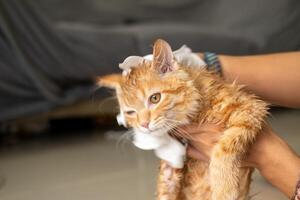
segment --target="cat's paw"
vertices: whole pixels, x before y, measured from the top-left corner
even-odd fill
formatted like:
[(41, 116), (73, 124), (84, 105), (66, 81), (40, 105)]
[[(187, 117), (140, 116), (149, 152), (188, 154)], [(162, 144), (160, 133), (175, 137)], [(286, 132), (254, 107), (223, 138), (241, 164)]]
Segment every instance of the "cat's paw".
[(221, 157), (220, 153), (216, 149), (213, 153), (209, 167), (210, 181), (210, 182), (212, 189), (212, 200), (237, 200), (239, 195), (238, 191), (239, 173), (239, 167), (236, 155), (222, 155)]

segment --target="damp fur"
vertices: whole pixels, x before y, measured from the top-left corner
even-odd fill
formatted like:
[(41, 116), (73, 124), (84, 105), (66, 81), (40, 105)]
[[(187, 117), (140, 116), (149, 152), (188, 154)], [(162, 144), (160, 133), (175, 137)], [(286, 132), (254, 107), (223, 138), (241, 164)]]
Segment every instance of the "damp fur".
[[(164, 160), (160, 163), (157, 187), (157, 200), (247, 200), (251, 179), (252, 167), (239, 168), (240, 162), (247, 153), (251, 145), (259, 135), (267, 114), (268, 104), (261, 100), (256, 96), (248, 92), (241, 86), (234, 83), (227, 83), (219, 76), (204, 69), (193, 68), (176, 63), (172, 54), (171, 48), (168, 43), (163, 40), (156, 40), (153, 49), (153, 61), (145, 61), (132, 68), (129, 73), (109, 75), (99, 78), (99, 84), (116, 90), (121, 112), (132, 108), (137, 113), (133, 116), (124, 115), (128, 126), (138, 129), (143, 121), (150, 121), (152, 128), (160, 130), (155, 134), (167, 134), (171, 131), (173, 136), (185, 138), (192, 140), (193, 136), (183, 130), (175, 129), (180, 125), (190, 123), (214, 123), (220, 125), (224, 131), (222, 136), (212, 150), (211, 161), (207, 163), (189, 158), (185, 161), (184, 169), (172, 169)], [(158, 91), (161, 95), (161, 100), (157, 105), (149, 107), (147, 103), (149, 96)]]

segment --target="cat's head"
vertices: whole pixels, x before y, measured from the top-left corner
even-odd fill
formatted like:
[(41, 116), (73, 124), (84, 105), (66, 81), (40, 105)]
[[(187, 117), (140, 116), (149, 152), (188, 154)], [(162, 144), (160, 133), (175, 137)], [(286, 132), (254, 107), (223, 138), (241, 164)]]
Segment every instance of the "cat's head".
[(184, 68), (178, 65), (175, 60), (170, 45), (165, 41), (159, 38), (155, 43), (153, 49), (153, 61), (145, 60), (136, 66), (132, 67), (127, 73), (119, 74), (113, 74), (98, 78), (99, 85), (115, 89), (119, 101), (121, 116), (123, 117), (128, 127), (132, 127), (136, 130), (144, 133), (148, 133), (159, 136), (174, 128), (176, 126), (188, 123), (190, 118), (197, 112), (199, 95), (190, 76)]

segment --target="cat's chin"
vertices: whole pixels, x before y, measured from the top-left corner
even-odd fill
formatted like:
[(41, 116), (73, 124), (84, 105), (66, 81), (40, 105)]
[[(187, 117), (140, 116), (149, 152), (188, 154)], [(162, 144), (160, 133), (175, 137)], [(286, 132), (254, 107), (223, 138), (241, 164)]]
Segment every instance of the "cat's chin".
[(165, 128), (158, 128), (153, 130), (145, 129), (139, 129), (138, 132), (143, 132), (141, 133), (152, 135), (157, 137), (161, 137), (167, 134), (169, 130)]
[(161, 129), (157, 129), (159, 130), (149, 131), (149, 135), (150, 133), (151, 135), (160, 137), (166, 135), (168, 131), (169, 130)]

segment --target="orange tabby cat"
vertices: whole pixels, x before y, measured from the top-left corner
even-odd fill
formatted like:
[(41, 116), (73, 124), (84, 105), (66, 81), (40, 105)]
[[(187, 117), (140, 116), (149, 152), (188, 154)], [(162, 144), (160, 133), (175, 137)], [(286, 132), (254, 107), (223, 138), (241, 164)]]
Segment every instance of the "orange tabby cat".
[[(241, 86), (226, 83), (219, 77), (203, 69), (197, 69), (180, 65), (174, 58), (171, 48), (168, 43), (160, 39), (154, 43), (153, 61), (145, 61), (134, 67), (127, 73), (122, 75), (114, 74), (99, 78), (100, 85), (115, 89), (122, 113), (128, 125), (137, 129), (147, 128), (149, 134), (156, 133), (159, 129), (166, 134), (172, 131), (180, 137), (180, 133), (174, 128), (180, 125), (193, 122), (200, 123), (216, 123), (221, 125), (225, 131), (213, 149), (210, 164), (189, 158), (185, 162), (184, 168), (180, 169), (171, 168), (165, 161), (161, 161), (158, 183), (157, 200), (226, 200), (247, 199), (251, 178), (252, 168), (240, 168), (239, 165), (243, 157), (260, 132), (267, 113), (267, 104), (254, 96), (244, 91)], [(193, 135), (188, 135), (182, 131), (182, 137), (193, 139)]]

